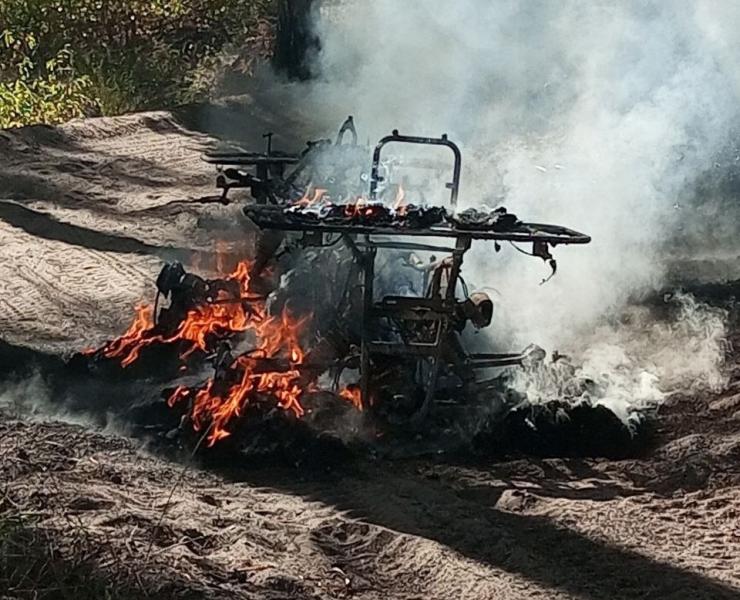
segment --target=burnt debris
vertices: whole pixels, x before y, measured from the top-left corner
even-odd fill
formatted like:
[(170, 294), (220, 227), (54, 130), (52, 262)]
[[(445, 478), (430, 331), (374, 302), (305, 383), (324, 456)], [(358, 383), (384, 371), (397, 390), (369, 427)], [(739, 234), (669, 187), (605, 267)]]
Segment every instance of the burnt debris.
[[(533, 345), (515, 352), (470, 352), (465, 343), (466, 331), (486, 328), (494, 322), (495, 306), (486, 292), (470, 288), (462, 276), (462, 265), (473, 240), (531, 243), (533, 256), (551, 260), (550, 246), (589, 243), (589, 236), (558, 226), (525, 223), (502, 207), (493, 210), (457, 209), (462, 159), (459, 147), (444, 135), (438, 138), (406, 136), (395, 131), (371, 149), (360, 146), (352, 117), (348, 117), (335, 139), (310, 142), (301, 154), (276, 151), (268, 134), (265, 153), (232, 149), (209, 153), (205, 158), (218, 166), (224, 202), (232, 188), (248, 188), (252, 199), (243, 212), (258, 229), (255, 255), (244, 259), (232, 273), (209, 279), (187, 272), (179, 263), (166, 264), (157, 280), (155, 307), (140, 307), (135, 322), (122, 337), (84, 355), (87, 362), (117, 362), (124, 370), (152, 356), (152, 347), (166, 352), (178, 362), (178, 377), (191, 377), (187, 382), (174, 379), (164, 398), (184, 416), (183, 422), (204, 435), (208, 446), (232, 436), (247, 415), (279, 413), (290, 419), (305, 419), (320, 411), (315, 398), (334, 398), (344, 409), (368, 416), (377, 426), (427, 432), (453, 406), (458, 414), (484, 403), (490, 415), (506, 413), (506, 396), (500, 392), (502, 369), (532, 365), (545, 359), (544, 351)], [(451, 173), (434, 162), (388, 155), (388, 147), (425, 149), (436, 147), (452, 155)], [(444, 205), (429, 201), (429, 187), (436, 180), (450, 194)], [(204, 360), (212, 361), (211, 377), (192, 379)], [(433, 171), (419, 183), (405, 174), (406, 169)]]
[(473, 208), (469, 208), (455, 215), (448, 216), (449, 221), (456, 227), (463, 230), (471, 230), (496, 231), (498, 232), (509, 231), (521, 225), (520, 221), (514, 214), (508, 213), (506, 208), (500, 207), (490, 211), (484, 211)]

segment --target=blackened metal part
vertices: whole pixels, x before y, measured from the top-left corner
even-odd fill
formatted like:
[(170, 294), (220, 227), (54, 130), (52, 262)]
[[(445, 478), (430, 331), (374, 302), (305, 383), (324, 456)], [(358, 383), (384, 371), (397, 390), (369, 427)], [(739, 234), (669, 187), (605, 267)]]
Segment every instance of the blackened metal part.
[[(275, 150), (269, 145), (267, 153), (252, 152), (237, 148), (230, 150), (211, 151), (204, 154), (202, 159), (223, 169), (217, 177), (217, 186), (223, 190), (222, 197), (224, 201), (232, 188), (247, 188), (258, 203), (289, 204), (301, 198), (309, 186), (325, 188), (335, 197), (364, 194), (366, 190), (360, 188), (365, 185), (361, 177), (362, 170), (367, 168), (368, 149), (357, 146), (357, 134), (350, 116), (340, 129), (335, 143), (328, 139), (307, 142), (306, 147), (299, 155)], [(353, 169), (358, 172), (354, 180), (348, 179), (345, 172)], [(348, 132), (352, 138), (352, 144), (342, 143)], [(250, 173), (247, 169), (255, 169), (255, 174)]]
[(216, 351), (212, 358), (214, 369), (214, 379), (219, 380), (224, 378), (226, 373), (231, 367), (234, 361), (231, 346), (227, 341), (219, 341)]
[(488, 295), (482, 292), (475, 292), (468, 297), (465, 301), (459, 303), (458, 311), (459, 315), (457, 329), (461, 330), (467, 321), (471, 322), (476, 329), (481, 329), (490, 325), (493, 315), (493, 303)]
[(374, 150), (370, 182), (370, 198), (371, 202), (377, 201), (378, 186), (381, 181), (380, 170), (380, 159), (383, 148), (390, 143), (403, 143), (421, 145), (446, 146), (453, 152), (454, 158), (453, 174), (452, 181), (446, 184), (450, 192), (450, 207), (454, 212), (458, 199), (462, 157), (459, 147), (448, 139), (447, 135), (443, 134), (440, 138), (435, 138), (400, 135), (398, 130), (394, 130), (391, 135), (381, 139)]
[(161, 295), (169, 299), (169, 303), (155, 314), (154, 324), (142, 333), (142, 337), (151, 341), (141, 348), (141, 359), (125, 367), (121, 365), (120, 358), (106, 356), (107, 344), (96, 350), (73, 355), (66, 365), (73, 371), (92, 373), (104, 373), (113, 378), (128, 374), (133, 377), (154, 377), (167, 379), (181, 373), (183, 365), (182, 351), (189, 350), (186, 364), (192, 366), (201, 362), (212, 349), (218, 349), (219, 342), (232, 338), (234, 331), (215, 331), (207, 339), (208, 348), (206, 352), (194, 351), (173, 337), (187, 317), (188, 313), (210, 304), (240, 303), (248, 311), (248, 302), (255, 300), (257, 296), (242, 297), (240, 281), (232, 279), (207, 279), (185, 271), (180, 262), (166, 263), (157, 278), (157, 300)]
[[(240, 283), (230, 279), (205, 279), (197, 275), (185, 272), (181, 265), (174, 263), (165, 265), (158, 281), (163, 278), (170, 286), (167, 291), (161, 290), (165, 295), (169, 294), (170, 302), (169, 306), (162, 309), (157, 317), (156, 333), (173, 334), (187, 316), (188, 312), (202, 306), (213, 303), (234, 302), (242, 302)], [(183, 274), (173, 284), (168, 278), (171, 272)]]
[(546, 224), (528, 223), (522, 222), (506, 231), (470, 230), (459, 230), (448, 224), (421, 228), (401, 227), (384, 224), (353, 223), (345, 219), (334, 222), (325, 222), (317, 218), (306, 219), (281, 207), (273, 206), (252, 206), (244, 207), (244, 214), (260, 228), (288, 231), (312, 231), (329, 233), (361, 234), (391, 236), (414, 236), (455, 238), (463, 234), (468, 235), (473, 239), (524, 242), (544, 241), (552, 245), (565, 244), (588, 244), (591, 240), (590, 236), (561, 226)]
[(157, 290), (165, 296), (168, 296), (172, 290), (180, 284), (185, 274), (185, 270), (181, 263), (177, 262), (172, 262), (164, 265), (157, 278), (156, 283)]
[(550, 275), (542, 280), (539, 285), (541, 285), (547, 282), (554, 277), (557, 271), (557, 262), (551, 254), (549, 250), (547, 242), (542, 242), (536, 241), (533, 245), (533, 255), (541, 258), (548, 263), (551, 269)]
[(299, 163), (300, 158), (298, 155), (276, 151), (269, 155), (260, 153), (235, 150), (225, 151), (211, 151), (204, 154), (203, 159), (206, 163), (228, 166), (286, 165)]
[[(468, 322), (480, 327), (486, 326), (492, 319), (493, 305), (485, 295), (473, 295), (461, 301), (454, 297), (463, 257), (475, 238), (515, 239), (547, 245), (546, 240), (535, 236), (542, 231), (518, 222), (515, 232), (493, 232), (473, 230), (456, 230), (448, 226), (419, 229), (388, 226), (368, 228), (347, 223), (347, 218), (337, 216), (338, 224), (327, 223), (316, 218), (308, 223), (296, 210), (279, 207), (249, 207), (244, 211), (262, 226), (265, 215), (276, 230), (290, 230), (286, 223), (294, 225), (296, 231), (311, 232), (311, 238), (321, 248), (328, 227), (340, 232), (360, 271), (359, 286), (362, 290), (360, 305), (354, 305), (362, 316), (360, 367), (362, 397), (367, 400), (389, 398), (392, 404), (407, 405), (408, 419), (420, 426), (431, 416), (433, 407), (440, 398), (462, 403), (473, 400), (492, 385), (490, 381), (479, 381), (475, 374), (479, 370), (525, 364), (533, 356), (532, 352), (470, 354), (466, 352), (459, 339), (459, 333)], [(422, 233), (433, 237), (450, 237), (456, 240), (455, 248), (445, 248), (427, 243), (417, 250), (451, 252), (451, 256), (420, 267), (428, 270), (426, 292), (421, 296), (386, 296), (379, 302), (375, 300), (375, 252), (379, 249), (408, 249), (409, 243), (398, 239)], [(581, 234), (555, 226), (544, 225), (541, 230), (554, 232), (558, 243), (573, 239), (583, 244)], [(369, 234), (356, 235), (364, 230), (372, 233), (384, 233), (388, 236), (381, 241)], [(389, 337), (384, 323), (391, 323), (398, 333)], [(452, 387), (439, 388), (441, 381), (456, 382)], [(411, 374), (405, 378), (391, 375), (399, 370)]]
[(260, 232), (256, 242), (255, 260), (252, 269), (252, 275), (259, 277), (262, 273), (268, 264), (273, 258), (285, 238), (285, 234), (279, 231), (269, 230)]
[(346, 133), (349, 132), (352, 138), (351, 145), (356, 146), (358, 141), (358, 137), (356, 129), (354, 124), (353, 117), (350, 115), (341, 126), (336, 139), (335, 145), (342, 145)]

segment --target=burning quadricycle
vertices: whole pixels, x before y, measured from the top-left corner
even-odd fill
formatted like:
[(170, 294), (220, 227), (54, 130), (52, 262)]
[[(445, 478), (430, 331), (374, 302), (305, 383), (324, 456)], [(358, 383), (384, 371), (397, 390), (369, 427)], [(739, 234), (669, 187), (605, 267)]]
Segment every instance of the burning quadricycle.
[[(477, 373), (490, 368), (517, 365), (543, 357), (544, 352), (535, 346), (513, 353), (469, 353), (464, 348), (459, 334), (468, 322), (478, 329), (491, 324), (493, 304), (485, 293), (469, 294), (459, 272), (473, 240), (524, 242), (533, 244), (532, 254), (549, 262), (554, 272), (556, 264), (548, 249), (559, 244), (586, 244), (590, 237), (560, 226), (524, 223), (502, 208), (487, 213), (471, 209), (456, 213), (461, 171), (461, 150), (444, 135), (438, 138), (404, 136), (396, 131), (380, 140), (372, 154), (369, 172), (362, 163), (369, 152), (356, 145), (357, 137), (351, 116), (343, 125), (335, 143), (325, 141), (310, 144), (303, 156), (274, 154), (269, 146), (266, 155), (225, 153), (207, 155), (206, 159), (219, 165), (239, 163), (241, 170), (226, 169), (218, 181), (226, 193), (233, 185), (250, 187), (256, 202), (243, 210), (263, 233), (257, 265), (266, 264), (291, 232), (303, 234), (295, 244), (303, 248), (330, 248), (343, 243), (353, 264), (349, 271), (345, 296), (329, 300), (335, 307), (352, 306), (346, 310), (360, 325), (344, 327), (342, 349), (357, 348), (354, 358), (328, 352), (336, 362), (360, 368), (359, 394), (365, 403), (379, 402), (405, 394), (416, 395), (413, 418), (424, 419), (437, 400), (472, 398), (495, 381), (478, 379)], [(392, 143), (447, 148), (454, 154), (447, 207), (405, 203), (403, 187), (390, 184), (392, 173), (403, 166), (403, 161), (382, 160), (385, 148)], [(383, 284), (376, 264), (381, 252), (399, 258), (402, 268), (414, 271), (415, 284), (394, 290)], [(257, 178), (243, 171), (245, 166), (257, 167)], [(342, 143), (346, 133), (352, 133), (352, 144)], [(354, 167), (355, 179), (348, 181), (345, 174)], [(321, 175), (327, 164), (338, 167)], [(286, 176), (286, 164), (295, 166)], [(305, 185), (296, 185), (302, 177)]]
[[(205, 157), (221, 167), (218, 181), (226, 194), (233, 187), (248, 187), (255, 201), (243, 209), (257, 230), (255, 256), (239, 262), (233, 271), (208, 279), (186, 272), (180, 264), (166, 264), (157, 281), (158, 295), (153, 308), (142, 304), (129, 330), (100, 348), (80, 354), (83, 363), (92, 367), (111, 362), (121, 366), (154, 364), (169, 380), (162, 357), (177, 368), (178, 385), (165, 393), (169, 406), (178, 406), (196, 430), (206, 430), (209, 446), (230, 435), (235, 423), (249, 411), (264, 415), (276, 407), (302, 418), (311, 399), (332, 394), (360, 410), (371, 406), (373, 413), (403, 423), (424, 421), (438, 402), (461, 406), (499, 386), (499, 376), (485, 378), (485, 370), (524, 364), (542, 359), (545, 352), (535, 346), (512, 353), (476, 353), (465, 350), (461, 334), (468, 324), (480, 330), (492, 323), (493, 303), (484, 292), (469, 292), (460, 272), (473, 240), (531, 243), (533, 255), (549, 262), (554, 274), (556, 264), (548, 249), (559, 244), (585, 244), (590, 237), (559, 226), (525, 223), (503, 209), (456, 211), (461, 171), (461, 152), (449, 139), (404, 136), (395, 131), (372, 150), (358, 146), (352, 118), (347, 119), (334, 143), (326, 140), (310, 144), (301, 157), (274, 152), (269, 145), (267, 153), (219, 152)], [(427, 180), (417, 187), (405, 177), (397, 184), (398, 173), (411, 164), (440, 173), (449, 195), (443, 207), (426, 201)], [(451, 181), (437, 162), (383, 156), (385, 148), (392, 144), (453, 152)], [(213, 376), (193, 383), (204, 360), (213, 361)], [(352, 142), (343, 143), (348, 132)]]

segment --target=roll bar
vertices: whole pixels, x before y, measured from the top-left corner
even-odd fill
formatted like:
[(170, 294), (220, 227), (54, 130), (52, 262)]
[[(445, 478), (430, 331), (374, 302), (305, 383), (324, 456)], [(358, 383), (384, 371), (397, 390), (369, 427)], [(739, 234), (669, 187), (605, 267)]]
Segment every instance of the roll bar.
[(428, 145), (445, 146), (451, 149), (454, 155), (454, 159), (453, 176), (452, 181), (447, 183), (446, 187), (451, 190), (450, 199), (450, 204), (453, 210), (456, 208), (459, 191), (459, 186), (461, 171), (461, 152), (458, 146), (447, 138), (447, 134), (443, 134), (440, 138), (410, 136), (400, 135), (398, 130), (393, 130), (392, 134), (381, 139), (376, 146), (373, 155), (373, 159), (370, 183), (370, 191), (369, 195), (371, 203), (377, 201), (377, 196), (378, 184), (382, 179), (379, 174), (380, 158), (382, 150), (387, 144), (395, 143), (423, 144)]

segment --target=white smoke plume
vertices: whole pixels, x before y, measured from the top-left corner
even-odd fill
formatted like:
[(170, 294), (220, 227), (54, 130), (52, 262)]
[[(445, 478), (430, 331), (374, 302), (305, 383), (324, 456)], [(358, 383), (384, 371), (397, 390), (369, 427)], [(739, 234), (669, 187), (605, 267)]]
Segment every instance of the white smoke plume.
[[(10, 418), (39, 422), (62, 422), (89, 428), (93, 428), (109, 434), (126, 436), (132, 434), (133, 429), (121, 407), (130, 406), (130, 398), (135, 397), (135, 393), (127, 397), (122, 393), (119, 386), (113, 385), (104, 390), (101, 386), (89, 384), (61, 394), (53, 388), (40, 372), (36, 372), (26, 377), (0, 382), (0, 413)], [(104, 401), (116, 397), (129, 402), (120, 402), (117, 411), (106, 405)]]
[(532, 402), (545, 402), (555, 399), (590, 403), (607, 407), (625, 421), (629, 421), (634, 412), (657, 405), (673, 392), (686, 393), (721, 390), (726, 383), (723, 366), (725, 348), (725, 311), (697, 302), (691, 295), (679, 293), (663, 300), (674, 313), (669, 320), (656, 320), (654, 314), (646, 307), (631, 307), (623, 312), (619, 321), (604, 322), (579, 340), (581, 346), (573, 354), (551, 364), (540, 365), (528, 371), (515, 371), (510, 385)]
[(51, 391), (40, 373), (36, 373), (28, 377), (3, 383), (0, 389), (0, 411), (14, 418), (22, 418), (40, 421), (56, 420), (78, 425), (91, 425), (90, 421), (84, 416), (71, 410), (62, 402), (55, 402)]
[[(504, 205), (523, 220), (561, 224), (592, 235), (591, 245), (555, 249), (560, 271), (547, 285), (538, 285), (548, 267), (505, 246), (495, 255), (490, 244), (478, 244), (463, 271), (471, 284), (496, 288), (497, 320), (491, 328), (498, 345), (521, 347), (530, 342), (582, 356), (582, 369), (623, 373), (603, 398), (625, 397), (615, 404), (653, 402), (681, 382), (700, 380), (715, 388), (720, 380), (722, 324), (715, 313), (681, 299), (692, 310), (679, 311), (676, 322), (660, 334), (660, 325), (642, 322), (607, 326), (635, 298), (662, 287), (669, 261), (676, 258), (682, 237), (695, 230), (712, 231), (710, 219), (737, 220), (740, 210), (722, 215), (711, 209), (716, 198), (691, 196), (697, 179), (710, 174), (722, 152), (726, 152), (737, 123), (740, 68), (737, 64), (740, 10), (731, 2), (668, 0), (607, 2), (527, 0), (403, 0), (375, 0), (371, 2), (323, 2), (316, 22), (322, 46), (318, 59), (319, 80), (299, 93), (304, 110), (326, 127), (351, 113), (373, 141), (396, 127), (403, 133), (434, 136), (446, 132), (463, 147), (462, 205)], [(685, 344), (700, 344), (707, 358), (694, 362)]]

